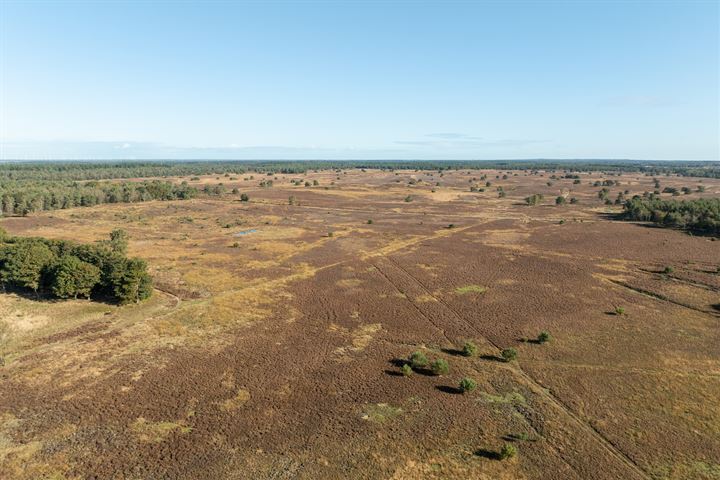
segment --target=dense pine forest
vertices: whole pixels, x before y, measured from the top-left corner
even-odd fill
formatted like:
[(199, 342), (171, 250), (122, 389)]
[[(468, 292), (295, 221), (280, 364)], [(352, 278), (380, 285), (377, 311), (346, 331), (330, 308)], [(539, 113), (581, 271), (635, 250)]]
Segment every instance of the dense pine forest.
[(645, 198), (635, 197), (625, 203), (624, 208), (624, 218), (629, 220), (646, 221), (651, 221), (658, 225), (686, 229), (690, 231), (712, 235), (720, 237), (720, 198), (698, 199), (686, 201), (664, 200), (657, 198)]
[(30, 179), (16, 180), (1, 179), (0, 184), (0, 206), (2, 215), (8, 216), (17, 215), (23, 216), (36, 211), (63, 209), (84, 206), (91, 206), (107, 203), (121, 203), (140, 202), (152, 200), (172, 200), (192, 198), (197, 194), (197, 190), (185, 183), (175, 184), (164, 181), (122, 182), (123, 183), (90, 181), (82, 183), (74, 181), (54, 181), (42, 179), (34, 180)]
[(720, 178), (720, 162), (682, 161), (663, 161), (573, 160), (435, 161), (360, 161), (219, 161), (209, 160), (205, 161), (124, 161), (84, 162), (75, 161), (55, 162), (12, 162), (0, 163), (0, 181), (13, 180), (94, 180), (128, 178), (141, 178), (198, 175), (242, 174), (249, 171), (279, 173), (300, 173), (310, 170), (364, 168), (410, 170), (487, 169), (519, 170), (523, 169), (548, 170), (625, 172), (639, 172), (649, 175), (674, 175)]
[(115, 230), (110, 234), (110, 239), (92, 244), (77, 244), (72, 242), (35, 237), (26, 238), (10, 236), (0, 227), (0, 281), (3, 289), (12, 288), (33, 292), (37, 295), (44, 293), (60, 298), (72, 298), (97, 296), (120, 304), (138, 302), (149, 297), (152, 292), (152, 281), (147, 271), (146, 263), (139, 258), (127, 258), (127, 233), (122, 230)]

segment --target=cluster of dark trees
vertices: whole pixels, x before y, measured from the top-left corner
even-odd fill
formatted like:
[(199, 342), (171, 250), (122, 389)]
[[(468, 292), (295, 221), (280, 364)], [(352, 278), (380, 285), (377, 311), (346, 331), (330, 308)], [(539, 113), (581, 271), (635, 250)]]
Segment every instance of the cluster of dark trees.
[(89, 244), (81, 244), (60, 240), (54, 240), (38, 237), (12, 237), (0, 228), (0, 281), (3, 289), (10, 288), (33, 291), (38, 296), (40, 292), (48, 293), (60, 298), (72, 298), (97, 296), (121, 304), (138, 302), (149, 297), (152, 292), (152, 281), (147, 271), (147, 264), (141, 259), (127, 257), (128, 236), (124, 230), (114, 230), (110, 235), (110, 239)]
[(8, 162), (0, 164), (0, 180), (92, 180), (122, 178), (163, 177), (175, 176), (241, 174), (250, 171), (265, 173), (301, 173), (311, 170), (366, 168), (394, 170), (500, 169), (505, 170), (532, 170), (586, 172), (594, 171), (615, 172), (639, 172), (649, 175), (675, 175), (720, 178), (720, 164), (716, 162), (665, 161), (659, 162), (623, 160), (529, 160), (414, 161), (410, 160), (398, 161), (251, 161), (162, 161), (70, 162)]
[(86, 182), (39, 180), (0, 180), (0, 207), (2, 215), (8, 216), (17, 215), (25, 215), (37, 211), (71, 208), (81, 206), (91, 206), (107, 203), (119, 203), (140, 202), (152, 200), (171, 200), (193, 198), (197, 193), (197, 189), (184, 183), (176, 184), (164, 181), (122, 182), (102, 182), (92, 181)]
[(662, 226), (674, 227), (715, 236), (720, 236), (720, 198), (704, 199), (698, 199), (686, 201), (666, 200), (652, 197), (646, 198), (636, 196), (624, 203), (624, 218), (629, 220), (650, 221)]

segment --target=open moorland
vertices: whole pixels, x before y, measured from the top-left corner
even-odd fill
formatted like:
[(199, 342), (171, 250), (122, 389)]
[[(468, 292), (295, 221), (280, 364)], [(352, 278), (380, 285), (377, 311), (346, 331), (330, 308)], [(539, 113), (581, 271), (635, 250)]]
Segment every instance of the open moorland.
[[(87, 299), (58, 300), (11, 290), (0, 295), (0, 469), (1, 479), (302, 479), (335, 478), (380, 479), (456, 478), (493, 479), (720, 479), (720, 242), (710, 236), (618, 218), (623, 206), (614, 199), (656, 190), (653, 177), (640, 173), (577, 172), (577, 179), (547, 170), (382, 170), (350, 168), (267, 175), (261, 172), (165, 177), (161, 180), (199, 188), (192, 199), (105, 204), (37, 212), (0, 219), (0, 226), (10, 234), (93, 243), (119, 228), (129, 233), (129, 254), (145, 260), (156, 291), (147, 301), (123, 305)], [(664, 199), (720, 198), (720, 179), (665, 175), (657, 177), (662, 189), (688, 187), (686, 195), (659, 194)], [(436, 364), (406, 367), (409, 356), (418, 350)], [(608, 178), (608, 204), (597, 195)], [(535, 206), (525, 201), (533, 194), (543, 194)], [(550, 332), (549, 342), (538, 341), (539, 332)], [(462, 352), (469, 341), (477, 351)]]

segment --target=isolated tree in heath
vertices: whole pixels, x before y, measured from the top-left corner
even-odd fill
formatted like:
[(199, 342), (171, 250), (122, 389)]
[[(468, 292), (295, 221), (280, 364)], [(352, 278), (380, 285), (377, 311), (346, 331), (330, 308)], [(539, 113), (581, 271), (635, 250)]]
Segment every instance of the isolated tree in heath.
[(53, 293), (60, 298), (76, 298), (79, 296), (83, 296), (89, 299), (93, 288), (99, 283), (101, 274), (100, 269), (93, 265), (83, 261), (74, 256), (66, 255), (61, 258), (54, 268), (53, 281), (51, 288)]

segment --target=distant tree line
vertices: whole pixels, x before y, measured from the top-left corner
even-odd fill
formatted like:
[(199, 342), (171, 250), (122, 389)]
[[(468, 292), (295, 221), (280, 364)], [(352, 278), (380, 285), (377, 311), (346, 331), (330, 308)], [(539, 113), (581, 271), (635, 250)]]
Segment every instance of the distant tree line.
[(127, 246), (128, 238), (125, 230), (114, 230), (110, 235), (110, 239), (89, 244), (82, 244), (61, 240), (54, 240), (38, 237), (12, 237), (0, 228), (0, 282), (4, 290), (8, 287), (33, 291), (37, 296), (40, 292), (49, 293), (58, 298), (72, 298), (98, 296), (123, 304), (142, 301), (152, 294), (152, 281), (147, 271), (146, 263), (139, 258), (127, 258)]
[(136, 182), (101, 182), (93, 181), (85, 182), (38, 180), (0, 180), (0, 207), (2, 215), (8, 216), (17, 215), (25, 215), (37, 211), (71, 208), (81, 206), (91, 206), (107, 203), (127, 203), (154, 200), (172, 200), (193, 198), (197, 193), (197, 189), (184, 183), (176, 184), (160, 180)]
[(25, 162), (13, 161), (0, 163), (0, 180), (95, 180), (125, 178), (167, 177), (174, 176), (240, 174), (250, 171), (265, 173), (303, 173), (310, 170), (332, 170), (368, 168), (390, 170), (434, 170), (469, 169), (538, 170), (572, 172), (639, 172), (648, 175), (675, 175), (720, 178), (720, 163), (696, 161), (665, 161), (659, 162), (623, 160), (509, 160), (423, 161), (404, 160), (400, 161), (361, 161), (357, 160), (339, 161), (214, 161), (126, 161), (82, 162), (78, 161), (48, 162)]
[(686, 200), (688, 201), (665, 200), (653, 197), (647, 198), (636, 196), (625, 202), (623, 215), (626, 220), (650, 221), (662, 226), (681, 228), (720, 237), (720, 198)]

